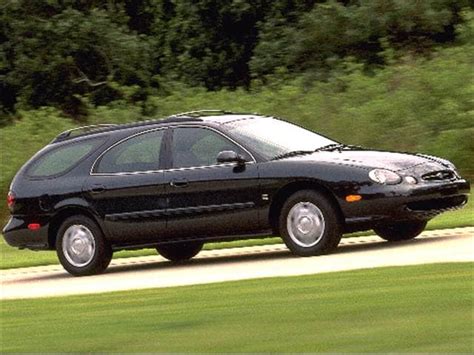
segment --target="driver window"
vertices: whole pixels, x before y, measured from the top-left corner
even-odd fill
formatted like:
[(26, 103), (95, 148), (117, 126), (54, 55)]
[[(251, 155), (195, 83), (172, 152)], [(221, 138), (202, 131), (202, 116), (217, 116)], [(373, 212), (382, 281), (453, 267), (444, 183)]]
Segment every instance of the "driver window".
[(193, 167), (208, 166), (217, 164), (217, 156), (219, 152), (226, 150), (231, 150), (243, 155), (246, 159), (251, 160), (243, 150), (226, 138), (219, 134), (209, 129), (189, 127), (190, 128), (176, 128), (174, 131), (172, 149), (173, 168), (180, 168)]

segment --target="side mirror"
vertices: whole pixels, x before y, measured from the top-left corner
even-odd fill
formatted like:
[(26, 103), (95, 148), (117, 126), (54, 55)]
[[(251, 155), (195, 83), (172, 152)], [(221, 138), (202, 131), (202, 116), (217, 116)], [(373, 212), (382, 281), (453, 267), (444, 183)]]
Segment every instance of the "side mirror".
[(225, 150), (227, 151), (222, 151), (218, 153), (217, 158), (217, 162), (220, 163), (230, 163), (245, 164), (246, 161), (243, 156), (242, 156), (234, 151)]

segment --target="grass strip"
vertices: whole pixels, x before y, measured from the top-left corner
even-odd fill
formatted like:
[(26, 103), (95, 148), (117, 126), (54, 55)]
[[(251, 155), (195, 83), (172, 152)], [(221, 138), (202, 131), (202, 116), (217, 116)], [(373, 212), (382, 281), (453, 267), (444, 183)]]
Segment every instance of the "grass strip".
[(121, 292), (94, 295), (27, 300), (1, 301), (1, 348), (3, 352), (254, 352), (455, 352), (470, 353), (474, 352), (473, 301), (473, 262), (382, 268), (305, 276), (254, 280), (194, 286)]

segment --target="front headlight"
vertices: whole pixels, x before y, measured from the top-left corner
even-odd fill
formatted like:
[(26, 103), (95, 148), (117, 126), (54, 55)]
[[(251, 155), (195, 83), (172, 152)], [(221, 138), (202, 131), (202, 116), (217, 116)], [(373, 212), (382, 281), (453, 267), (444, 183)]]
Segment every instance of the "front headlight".
[(405, 178), (404, 179), (406, 183), (413, 185), (418, 183), (418, 182), (416, 178), (412, 176), (405, 176)]
[(400, 183), (402, 180), (400, 176), (396, 173), (392, 171), (383, 169), (374, 169), (369, 172), (369, 178), (373, 181), (380, 184), (394, 185)]

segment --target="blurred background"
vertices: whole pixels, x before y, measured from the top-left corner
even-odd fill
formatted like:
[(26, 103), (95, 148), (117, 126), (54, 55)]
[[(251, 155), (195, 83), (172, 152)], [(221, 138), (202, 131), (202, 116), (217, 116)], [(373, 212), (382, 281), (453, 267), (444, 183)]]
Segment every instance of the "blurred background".
[[(77, 126), (98, 123), (120, 123), (156, 118), (188, 110), (210, 109), (253, 112), (282, 117), (345, 143), (375, 148), (433, 154), (452, 160), (463, 175), (472, 178), (474, 173), (474, 4), (468, 0), (318, 0), (251, 0), (151, 1), (0, 0), (0, 196), (6, 196), (11, 179), (22, 164), (61, 131)], [(0, 206), (0, 221), (7, 216), (6, 202)]]

